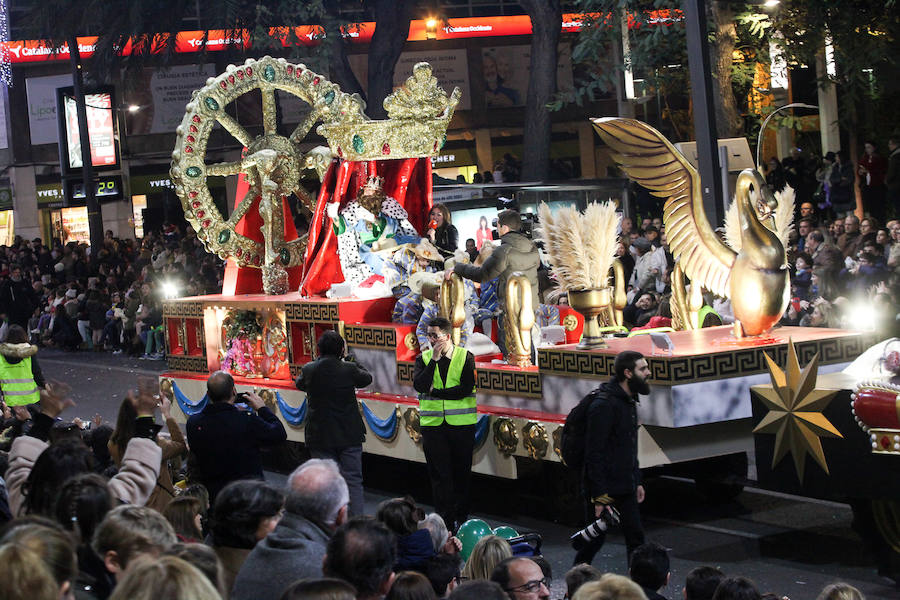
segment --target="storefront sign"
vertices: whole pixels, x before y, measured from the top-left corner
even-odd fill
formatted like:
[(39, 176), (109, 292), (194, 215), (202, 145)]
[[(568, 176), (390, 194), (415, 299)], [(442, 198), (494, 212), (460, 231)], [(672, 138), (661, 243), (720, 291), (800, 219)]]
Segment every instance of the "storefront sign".
[(32, 145), (58, 143), (57, 99), (57, 88), (71, 86), (73, 82), (71, 74), (42, 77), (26, 78), (26, 88), (30, 136)]

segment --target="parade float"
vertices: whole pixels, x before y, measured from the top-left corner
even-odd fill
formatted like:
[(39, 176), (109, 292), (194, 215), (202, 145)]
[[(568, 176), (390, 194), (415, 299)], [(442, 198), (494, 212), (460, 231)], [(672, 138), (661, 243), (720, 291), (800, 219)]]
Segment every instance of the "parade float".
[[(302, 365), (317, 358), (316, 341), (324, 330), (339, 330), (354, 357), (373, 374), (374, 383), (357, 394), (367, 430), (365, 453), (424, 463), (412, 372), (420, 347), (414, 325), (391, 322), (398, 284), (383, 268), (392, 255), (411, 251), (412, 242), (426, 231), (431, 204), (431, 158), (439, 154), (460, 93), (445, 94), (426, 63), (417, 64), (407, 82), (385, 99), (386, 121), (367, 118), (363, 102), (305, 66), (267, 57), (231, 67), (195, 92), (178, 131), (170, 174), (189, 221), (208, 250), (228, 261), (222, 294), (167, 300), (164, 305), (168, 371), (160, 376), (161, 391), (175, 400), (185, 417), (204, 409), (208, 373), (223, 368), (234, 375), (238, 391), (255, 389), (285, 424), (290, 441), (303, 442), (307, 400), (292, 382)], [(703, 213), (698, 172), (657, 131), (635, 120), (597, 119), (593, 124), (627, 174), (665, 200), (664, 223), (676, 264), (672, 281), (674, 330), (661, 335), (611, 336), (621, 325), (625, 291), (620, 268), (613, 259), (591, 263), (599, 275), (564, 277), (581, 267), (565, 264), (565, 253), (553, 252), (554, 227), (543, 225), (551, 265), (571, 305), (554, 307), (551, 325), (560, 333), (553, 344), (541, 344), (532, 365), (530, 283), (523, 277), (511, 277), (506, 292), (506, 357), (492, 351), (476, 356), (478, 413), (474, 471), (514, 479), (525, 465), (561, 463), (558, 440), (567, 414), (584, 395), (610, 376), (615, 355), (626, 348), (642, 352), (649, 360), (652, 394), (640, 402), (639, 459), (644, 468), (757, 452), (761, 480), (798, 464), (794, 491), (805, 492), (804, 468), (807, 453), (817, 464), (806, 469), (806, 481), (830, 473), (818, 453), (838, 439), (835, 462), (851, 470), (900, 452), (900, 426), (887, 404), (874, 411), (888, 424), (865, 430), (853, 423), (848, 391), (836, 392), (823, 414), (838, 413), (854, 426), (820, 444), (835, 431), (820, 419), (827, 394), (815, 393), (815, 377), (798, 378), (798, 367), (789, 366), (787, 378), (778, 379), (772, 365), (808, 363), (816, 376), (839, 372), (875, 342), (871, 334), (837, 329), (774, 327), (786, 307), (789, 287), (784, 244), (775, 224), (778, 205), (757, 173), (747, 170), (738, 177), (736, 242), (720, 240)], [(455, 276), (443, 283), (436, 303), (457, 329), (466, 319), (464, 283)], [(735, 326), (701, 327), (702, 289), (732, 301)], [(228, 105), (251, 92), (261, 96), (262, 130), (254, 135), (229, 114)], [(239, 176), (237, 199), (231, 216), (220, 215), (209, 194), (208, 177)], [(206, 145), (217, 128), (223, 128), (243, 150), (240, 161), (206, 164)], [(308, 109), (290, 134), (278, 132), (276, 90), (301, 99)], [(309, 214), (309, 232), (298, 236), (286, 200), (293, 193)], [(329, 147), (302, 151), (314, 126)], [(300, 175), (314, 172), (320, 181), (316, 194), (303, 188)], [(882, 388), (856, 399), (857, 415), (864, 398), (893, 393)], [(868, 499), (897, 496), (892, 483), (888, 494), (859, 494)], [(896, 506), (879, 507), (881, 524)]]

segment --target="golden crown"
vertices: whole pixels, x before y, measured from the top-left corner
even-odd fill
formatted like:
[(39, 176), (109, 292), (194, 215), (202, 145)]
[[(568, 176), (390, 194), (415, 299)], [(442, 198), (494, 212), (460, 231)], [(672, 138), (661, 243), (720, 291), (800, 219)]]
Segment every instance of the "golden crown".
[(375, 175), (370, 175), (367, 179), (362, 189), (368, 190), (381, 191), (383, 187), (384, 179), (383, 177)]
[(349, 112), (345, 118), (327, 121), (317, 128), (317, 132), (326, 138), (333, 153), (341, 158), (354, 161), (427, 157), (437, 155), (446, 141), (446, 131), (461, 96), (460, 90), (456, 87), (449, 97), (439, 85), (428, 62), (421, 62), (414, 66), (412, 76), (384, 100), (383, 106), (388, 114), (388, 120), (372, 120), (364, 116), (361, 120), (358, 112)]

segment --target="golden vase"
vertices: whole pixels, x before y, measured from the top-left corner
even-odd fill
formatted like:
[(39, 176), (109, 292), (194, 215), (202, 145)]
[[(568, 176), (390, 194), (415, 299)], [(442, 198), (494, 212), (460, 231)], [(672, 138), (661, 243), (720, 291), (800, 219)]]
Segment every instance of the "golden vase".
[(580, 350), (603, 348), (607, 347), (601, 335), (598, 317), (612, 302), (613, 290), (609, 287), (580, 290), (568, 290), (568, 298), (570, 306), (584, 316), (585, 324), (581, 340), (577, 346)]

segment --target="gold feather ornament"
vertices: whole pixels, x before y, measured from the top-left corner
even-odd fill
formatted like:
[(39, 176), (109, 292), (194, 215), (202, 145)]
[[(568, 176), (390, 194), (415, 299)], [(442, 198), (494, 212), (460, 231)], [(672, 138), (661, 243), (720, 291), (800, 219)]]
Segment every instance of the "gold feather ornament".
[(758, 335), (766, 333), (782, 316), (789, 300), (790, 288), (784, 245), (779, 236), (763, 223), (750, 193), (759, 193), (769, 211), (775, 211), (779, 205), (758, 171), (747, 169), (738, 174), (735, 203), (739, 218), (740, 251), (736, 251), (717, 236), (704, 213), (699, 172), (657, 130), (637, 120), (617, 118), (592, 119), (596, 130), (613, 152), (613, 158), (630, 178), (649, 190), (654, 195), (665, 199), (663, 219), (671, 252), (685, 274), (692, 282), (721, 297), (730, 298), (736, 319), (735, 330), (736, 335)]

